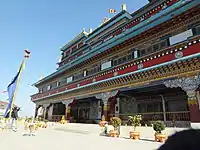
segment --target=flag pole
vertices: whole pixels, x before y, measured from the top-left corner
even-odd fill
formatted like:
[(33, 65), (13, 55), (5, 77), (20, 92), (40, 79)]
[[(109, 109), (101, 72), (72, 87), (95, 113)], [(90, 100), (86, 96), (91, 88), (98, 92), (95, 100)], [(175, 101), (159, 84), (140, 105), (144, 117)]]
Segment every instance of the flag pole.
[[(17, 80), (16, 87), (12, 100), (11, 106), (9, 114), (9, 121), (11, 118), (12, 110), (14, 105), (14, 101), (15, 101), (18, 89), (18, 87), (20, 80), (23, 69), (24, 68), (21, 68), (20, 72), (19, 71), (19, 76)], [(25, 63), (26, 58), (24, 58), (22, 62), (22, 65), (24, 65)], [(20, 66), (22, 67), (24, 66), (22, 66)]]
[(24, 69), (25, 63), (27, 58), (29, 58), (30, 52), (27, 50), (29, 49), (25, 50), (24, 49), (25, 53), (22, 63), (21, 67), (23, 68), (20, 68), (19, 76), (17, 80), (16, 87), (12, 100), (11, 106), (9, 114), (9, 121), (11, 118), (12, 111), (14, 103), (14, 102), (16, 98), (16, 96), (18, 89), (19, 84), (21, 77), (22, 72)]

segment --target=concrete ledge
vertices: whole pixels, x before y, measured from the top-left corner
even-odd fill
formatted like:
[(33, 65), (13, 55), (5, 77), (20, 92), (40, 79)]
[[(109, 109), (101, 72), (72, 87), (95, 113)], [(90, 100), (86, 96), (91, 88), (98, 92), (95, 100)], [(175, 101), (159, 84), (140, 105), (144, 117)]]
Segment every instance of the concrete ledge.
[(194, 129), (200, 129), (200, 123), (191, 123), (191, 128)]

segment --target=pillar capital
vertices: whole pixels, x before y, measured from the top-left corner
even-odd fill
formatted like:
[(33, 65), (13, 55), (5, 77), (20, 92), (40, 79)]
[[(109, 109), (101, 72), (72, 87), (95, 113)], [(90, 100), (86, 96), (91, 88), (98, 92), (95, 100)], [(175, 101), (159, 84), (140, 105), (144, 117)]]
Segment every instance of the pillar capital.
[(46, 109), (50, 104), (51, 103), (47, 104), (43, 104), (43, 107)]
[(117, 95), (119, 91), (107, 91), (109, 92), (105, 92), (97, 94), (94, 96), (98, 99), (101, 99), (102, 100), (104, 104), (108, 104), (107, 103), (109, 99), (109, 98), (113, 97)]
[(62, 101), (62, 103), (66, 105), (67, 106), (75, 100), (73, 99), (70, 99)]
[(63, 100), (62, 103), (65, 104), (66, 107), (65, 114), (67, 120), (70, 121), (70, 115), (71, 107), (68, 105), (70, 104), (75, 100), (73, 99), (66, 99), (68, 100)]
[(171, 88), (175, 88), (179, 87), (187, 93), (188, 97), (192, 97), (196, 95), (195, 92), (200, 84), (200, 75), (195, 75), (197, 76), (189, 77), (185, 77), (178, 79), (168, 80), (163, 82), (165, 86)]

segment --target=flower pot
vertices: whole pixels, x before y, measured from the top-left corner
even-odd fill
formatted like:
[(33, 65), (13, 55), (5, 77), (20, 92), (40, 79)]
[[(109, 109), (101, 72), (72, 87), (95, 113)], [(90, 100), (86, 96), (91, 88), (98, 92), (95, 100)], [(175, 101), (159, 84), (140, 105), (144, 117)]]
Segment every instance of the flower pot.
[(106, 121), (100, 121), (99, 123), (100, 127), (105, 127)]
[(38, 131), (38, 126), (36, 124), (35, 128), (35, 131)]
[(118, 130), (111, 130), (108, 135), (110, 137), (119, 137), (119, 135)]
[(161, 142), (162, 143), (166, 141), (168, 137), (166, 134), (159, 133), (155, 133), (154, 137), (155, 135), (155, 141), (157, 142)]
[(47, 128), (47, 124), (46, 123), (42, 125), (42, 128)]
[(34, 131), (34, 125), (29, 125), (29, 131), (32, 132)]
[(24, 130), (28, 130), (28, 124), (26, 122), (24, 125)]
[(130, 131), (129, 135), (131, 139), (138, 140), (140, 139), (140, 132), (134, 131)]
[(65, 120), (61, 120), (60, 122), (61, 124), (65, 124), (67, 122)]

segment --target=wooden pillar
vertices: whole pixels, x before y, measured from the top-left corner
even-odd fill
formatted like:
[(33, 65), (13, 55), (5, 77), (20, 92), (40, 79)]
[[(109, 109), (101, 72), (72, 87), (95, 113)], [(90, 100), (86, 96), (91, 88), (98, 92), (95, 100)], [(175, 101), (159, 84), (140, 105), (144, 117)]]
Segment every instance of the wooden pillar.
[(67, 105), (69, 106), (66, 106), (66, 119), (69, 120), (70, 120), (70, 116), (71, 106)]
[(164, 82), (165, 86), (172, 88), (180, 87), (187, 93), (188, 99), (188, 103), (190, 114), (191, 127), (194, 128), (200, 128), (200, 106), (199, 108), (200, 101), (198, 101), (197, 95), (197, 91), (198, 87), (200, 84), (200, 75), (195, 75), (197, 76), (190, 77), (186, 77), (178, 79), (171, 80), (165, 81)]
[(108, 118), (108, 114), (109, 104), (108, 106), (109, 103), (108, 102), (109, 98), (116, 96), (118, 93), (118, 91), (111, 91), (109, 92), (101, 93), (96, 95), (95, 97), (98, 99), (101, 99), (103, 102), (103, 107), (104, 105), (103, 110), (103, 116), (104, 114), (106, 121)]
[(37, 116), (38, 114), (38, 110), (40, 106), (38, 105), (36, 105), (35, 110), (35, 114), (34, 118), (35, 118), (39, 117)]
[(120, 98), (116, 98), (115, 111), (115, 116), (118, 117), (119, 117), (119, 104)]
[(104, 114), (106, 121), (108, 118), (108, 100), (104, 100), (103, 103), (104, 104), (103, 111), (103, 116)]
[(160, 95), (160, 96), (162, 100), (162, 106), (163, 112), (163, 116), (165, 123), (167, 121), (166, 118), (166, 113), (165, 100), (163, 95)]
[(53, 111), (53, 107), (54, 105), (52, 103), (48, 110), (48, 120), (51, 120), (52, 122)]
[(70, 119), (71, 115), (70, 114), (71, 108), (70, 104), (75, 100), (73, 99), (68, 99), (70, 100), (65, 100), (61, 102), (64, 104), (65, 104), (65, 117), (68, 122), (70, 122)]
[(197, 95), (197, 91), (189, 91), (191, 92), (187, 92), (188, 98), (188, 104), (190, 112), (191, 127), (194, 128), (200, 128), (200, 112), (198, 100)]
[(51, 104), (44, 104), (43, 107), (43, 111), (44, 109), (43, 114), (43, 119), (46, 120), (47, 118), (46, 119), (47, 107)]

